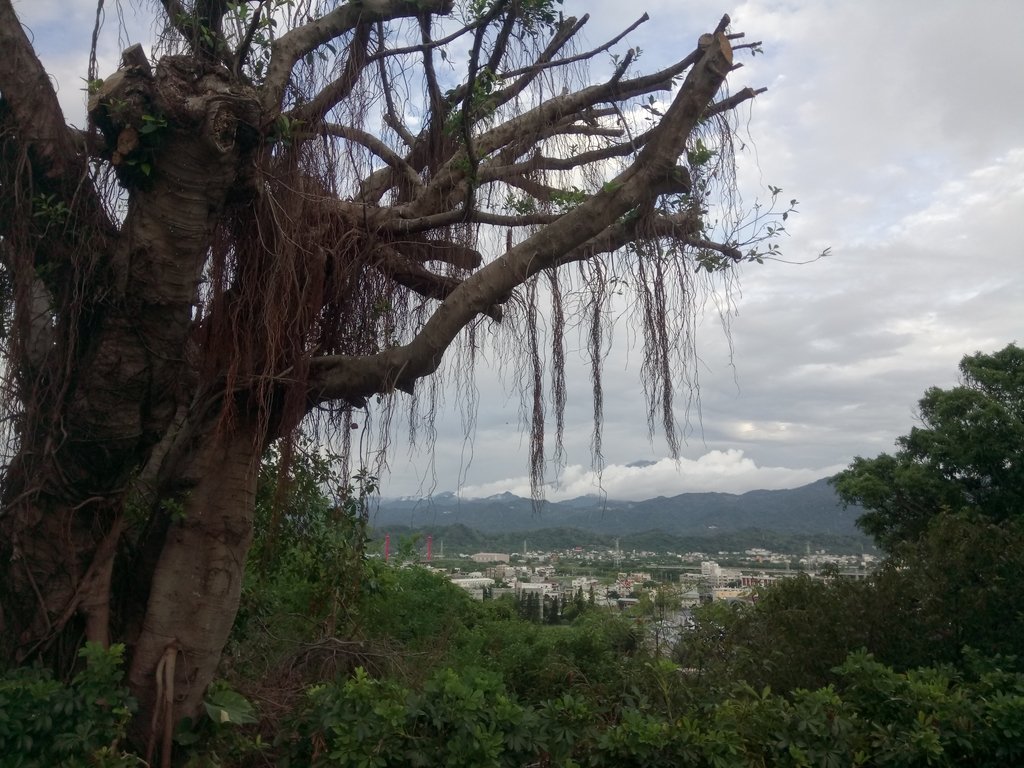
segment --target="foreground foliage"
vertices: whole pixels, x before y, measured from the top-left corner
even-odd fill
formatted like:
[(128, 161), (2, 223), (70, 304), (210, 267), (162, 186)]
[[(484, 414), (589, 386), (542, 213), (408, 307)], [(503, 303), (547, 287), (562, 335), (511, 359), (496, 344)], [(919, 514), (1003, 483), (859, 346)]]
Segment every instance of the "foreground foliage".
[(48, 669), (23, 667), (0, 674), (0, 763), (10, 768), (48, 768), (52, 766), (117, 768), (139, 765), (138, 759), (123, 753), (118, 747), (126, 736), (127, 724), (136, 703), (128, 694), (123, 681), (123, 647), (115, 645), (108, 651), (88, 643), (79, 654), (84, 665), (67, 686), (54, 678)]
[(882, 661), (901, 670), (938, 664), (963, 665), (966, 648), (986, 656), (1024, 657), (1024, 600), (1018, 587), (1024, 577), (1024, 530), (1019, 526), (1000, 525), (967, 516), (939, 516), (920, 543), (904, 548), (901, 558), (889, 560), (865, 582), (838, 578), (822, 581), (803, 576), (785, 581), (763, 592), (755, 605), (740, 609), (720, 603), (696, 611), (694, 629), (676, 649), (677, 659), (707, 681), (740, 679), (779, 691), (824, 686), (834, 679), (831, 670), (855, 650), (865, 648)]
[[(543, 765), (608, 767), (743, 766), (868, 766), (955, 765), (1004, 766), (1024, 756), (1024, 675), (990, 671), (963, 676), (939, 668), (899, 673), (860, 652), (836, 669), (837, 684), (813, 691), (798, 689), (786, 697), (738, 683), (722, 698), (674, 713), (639, 690), (622, 700), (602, 701), (577, 691), (537, 703), (511, 696), (497, 676), (477, 671), (459, 674), (449, 668), (438, 671), (418, 691), (390, 681), (374, 681), (361, 671), (344, 683), (317, 687), (310, 692), (291, 753), (291, 765), (358, 766), (522, 766), (540, 761)], [(658, 674), (680, 679), (682, 670), (663, 662)]]
[[(1006, 766), (1024, 758), (1024, 674), (1007, 670), (1013, 659), (971, 657), (961, 667), (939, 666), (898, 672), (864, 651), (852, 653), (831, 672), (832, 682), (820, 688), (777, 693), (734, 679), (699, 680), (698, 673), (621, 640), (636, 631), (630, 619), (613, 615), (591, 616), (568, 628), (524, 624), (501, 608), (476, 604), (466, 646), (451, 648), (451, 662), (468, 652), (477, 663), (437, 664), (420, 681), (396, 673), (374, 676), (358, 666), (352, 675), (306, 687), (289, 714), (275, 724), (273, 744), (263, 740), (256, 725), (242, 731), (224, 725), (178, 734), (178, 752), (192, 767), (245, 765), (468, 768), (540, 765), (607, 767), (743, 766)], [(112, 654), (103, 672), (80, 677), (65, 688), (41, 671), (20, 670), (0, 680), (4, 716), (0, 737), (7, 765), (129, 766), (139, 761), (116, 751), (127, 717), (123, 688), (116, 682), (117, 654)], [(497, 637), (506, 641), (489, 654), (478, 640)], [(533, 658), (532, 670), (519, 670), (525, 658)], [(549, 687), (557, 677), (557, 694)]]

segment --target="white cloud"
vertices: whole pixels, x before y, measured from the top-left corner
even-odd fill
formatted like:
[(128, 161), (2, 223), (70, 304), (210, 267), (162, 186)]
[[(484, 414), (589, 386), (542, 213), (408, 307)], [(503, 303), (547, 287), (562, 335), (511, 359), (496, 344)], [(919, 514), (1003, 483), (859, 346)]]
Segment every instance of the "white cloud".
[[(53, 82), (66, 119), (74, 125), (84, 126), (86, 118), (86, 82), (91, 37), (96, 19), (97, 2), (91, 0), (15, 0), (15, 10)], [(152, 37), (143, 20), (150, 16), (145, 13), (137, 14), (122, 0), (107, 3), (101, 17), (101, 32), (97, 47), (97, 64), (100, 78), (116, 71), (122, 50), (135, 42), (148, 40)]]
[[(711, 451), (694, 460), (684, 459), (677, 461), (667, 458), (640, 466), (615, 464), (606, 466), (601, 474), (580, 465), (566, 466), (557, 481), (544, 489), (547, 500), (558, 501), (597, 494), (618, 500), (640, 500), (661, 496), (673, 496), (688, 492), (720, 492), (741, 493), (756, 489), (781, 489), (798, 487), (838, 472), (844, 466), (835, 466), (812, 469), (797, 469), (759, 466), (739, 450)], [(481, 498), (507, 492), (526, 497), (530, 495), (529, 481), (525, 476), (462, 488), (459, 494), (466, 498)]]

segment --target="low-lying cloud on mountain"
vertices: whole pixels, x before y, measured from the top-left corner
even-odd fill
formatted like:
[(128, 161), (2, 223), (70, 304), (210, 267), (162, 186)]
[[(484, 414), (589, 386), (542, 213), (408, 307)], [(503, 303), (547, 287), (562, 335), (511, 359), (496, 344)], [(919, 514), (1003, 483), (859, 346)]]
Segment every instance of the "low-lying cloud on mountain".
[[(741, 450), (711, 451), (696, 459), (646, 461), (608, 465), (599, 473), (585, 466), (573, 465), (565, 467), (556, 479), (545, 487), (545, 498), (554, 502), (597, 494), (620, 500), (640, 500), (691, 492), (709, 492), (742, 493), (757, 489), (775, 490), (799, 487), (842, 470), (845, 464), (813, 469), (759, 466)], [(465, 486), (457, 493), (464, 498), (485, 498), (507, 492), (522, 497), (530, 497), (529, 480), (525, 475), (483, 484)]]
[[(868, 541), (854, 524), (863, 511), (856, 506), (844, 506), (827, 480), (821, 479), (795, 489), (749, 491), (742, 494), (714, 492), (692, 492), (637, 501), (590, 496), (557, 501), (545, 500), (538, 504), (508, 492), (478, 499), (462, 498), (446, 492), (425, 498), (381, 499), (371, 517), (371, 525), (378, 531), (416, 530), (440, 540), (456, 538), (469, 547), (473, 538), (467, 532), (476, 532), (475, 547), (486, 547), (483, 537), (498, 547), (496, 536), (515, 535), (516, 539), (528, 534), (536, 540), (538, 531), (545, 531), (544, 540), (574, 546), (583, 541), (596, 541), (595, 536), (635, 536), (647, 533), (647, 549), (653, 535), (692, 537), (733, 537), (727, 547), (769, 546), (769, 541), (781, 544), (779, 537), (839, 536), (848, 539), (844, 542), (831, 541), (827, 546), (870, 546)], [(674, 542), (673, 547), (700, 548), (708, 544)], [(507, 537), (496, 551), (503, 551), (513, 544)], [(809, 544), (810, 538), (802, 538), (799, 547)]]

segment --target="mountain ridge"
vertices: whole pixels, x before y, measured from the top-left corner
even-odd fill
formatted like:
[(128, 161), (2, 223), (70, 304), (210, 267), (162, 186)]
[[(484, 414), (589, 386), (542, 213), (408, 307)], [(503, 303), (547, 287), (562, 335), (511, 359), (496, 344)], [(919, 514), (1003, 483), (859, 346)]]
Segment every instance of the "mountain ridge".
[(507, 492), (483, 499), (463, 499), (449, 492), (422, 499), (380, 500), (371, 522), (376, 527), (398, 525), (419, 529), (440, 525), (462, 525), (486, 533), (506, 533), (556, 527), (570, 527), (602, 534), (620, 535), (645, 531), (661, 531), (675, 535), (697, 535), (755, 528), (782, 533), (816, 533), (846, 535), (862, 535), (854, 523), (863, 511), (856, 507), (844, 507), (827, 478), (794, 489), (774, 490), (754, 490), (739, 494), (716, 492), (685, 493), (670, 497), (661, 496), (639, 501), (628, 501), (585, 496), (558, 502), (543, 501), (536, 503)]

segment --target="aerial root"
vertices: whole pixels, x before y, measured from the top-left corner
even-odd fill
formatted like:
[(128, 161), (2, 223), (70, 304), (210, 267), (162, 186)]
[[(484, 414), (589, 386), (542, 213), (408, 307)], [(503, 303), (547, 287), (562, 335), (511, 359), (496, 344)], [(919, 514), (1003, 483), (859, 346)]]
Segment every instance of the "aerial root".
[(163, 732), (161, 742), (161, 768), (171, 768), (171, 758), (174, 723), (173, 712), (175, 667), (179, 647), (176, 641), (172, 641), (166, 648), (158, 663), (155, 671), (156, 695), (156, 702), (151, 723), (151, 732), (146, 754), (146, 763), (151, 765), (158, 726), (163, 716)]

